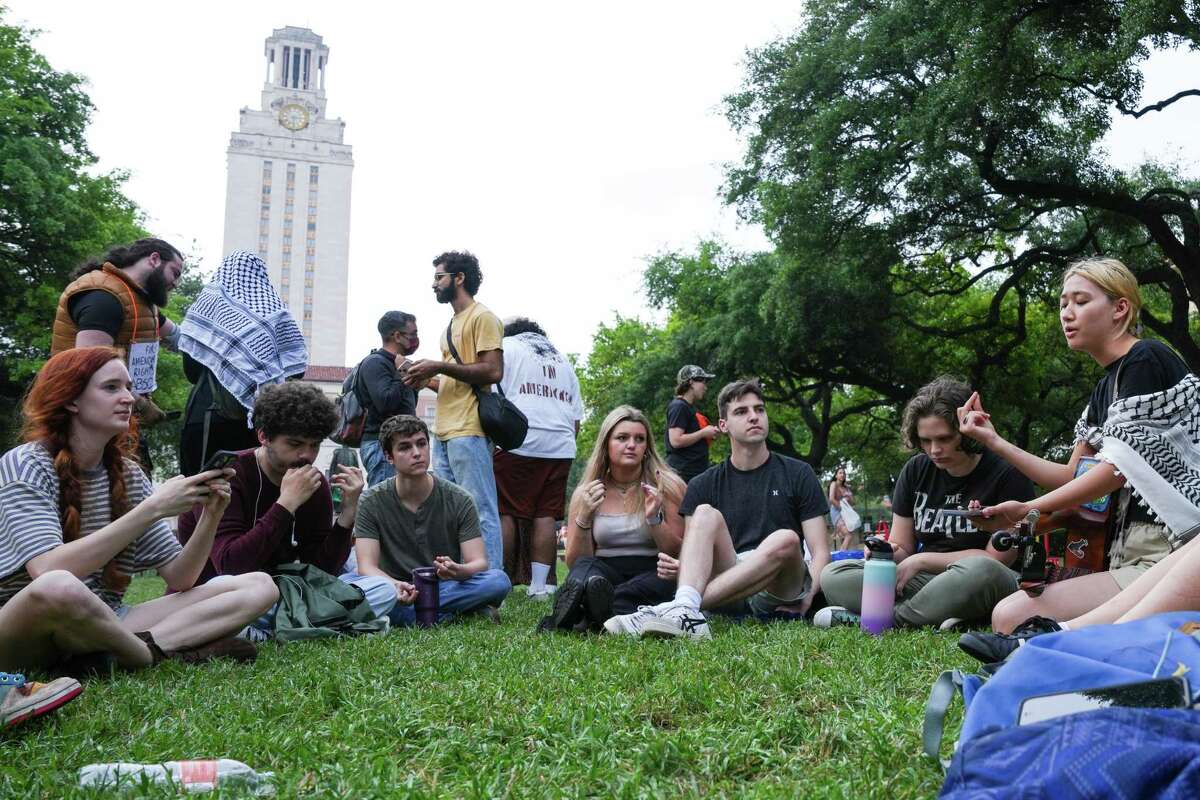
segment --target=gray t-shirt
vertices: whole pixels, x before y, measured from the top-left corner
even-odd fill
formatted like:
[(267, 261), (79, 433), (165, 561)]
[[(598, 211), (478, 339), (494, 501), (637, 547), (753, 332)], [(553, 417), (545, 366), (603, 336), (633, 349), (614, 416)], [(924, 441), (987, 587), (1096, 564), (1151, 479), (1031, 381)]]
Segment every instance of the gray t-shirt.
[(444, 555), (462, 564), (461, 543), (481, 537), (478, 513), (470, 494), (455, 484), (433, 477), (434, 488), (415, 513), (404, 506), (396, 490), (395, 480), (389, 480), (367, 489), (360, 501), (355, 522), (354, 535), (359, 538), (378, 540), (380, 550), (379, 567), (395, 580), (411, 581), (411, 572), (416, 567), (433, 566), (434, 556)]
[[(50, 454), (40, 443), (26, 443), (0, 456), (0, 607), (32, 581), (25, 567), (30, 560), (63, 544), (59, 510), (59, 480)], [(164, 520), (158, 520), (117, 555), (118, 569), (129, 575), (162, 566), (175, 558), (183, 548)], [(111, 523), (109, 480), (104, 467), (81, 474), (80, 534), (85, 537)], [(134, 461), (125, 461), (125, 482), (129, 509), (136, 506), (152, 493), (151, 484)], [(83, 577), (83, 583), (113, 609), (122, 604), (122, 594), (103, 588), (101, 569)]]

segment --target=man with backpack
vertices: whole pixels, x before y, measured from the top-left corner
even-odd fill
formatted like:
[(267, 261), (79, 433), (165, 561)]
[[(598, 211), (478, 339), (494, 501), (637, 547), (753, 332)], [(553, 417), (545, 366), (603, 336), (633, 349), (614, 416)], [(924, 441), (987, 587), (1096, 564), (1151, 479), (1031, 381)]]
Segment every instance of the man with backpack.
[(372, 486), (393, 478), (395, 473), (378, 440), (379, 432), (384, 420), (399, 414), (415, 415), (416, 391), (404, 382), (407, 357), (416, 351), (419, 341), (415, 315), (395, 310), (386, 312), (380, 319), (377, 326), (381, 339), (381, 346), (370, 353), (358, 366), (353, 388), (365, 411), (365, 417), (360, 452), (367, 474), (367, 484)]

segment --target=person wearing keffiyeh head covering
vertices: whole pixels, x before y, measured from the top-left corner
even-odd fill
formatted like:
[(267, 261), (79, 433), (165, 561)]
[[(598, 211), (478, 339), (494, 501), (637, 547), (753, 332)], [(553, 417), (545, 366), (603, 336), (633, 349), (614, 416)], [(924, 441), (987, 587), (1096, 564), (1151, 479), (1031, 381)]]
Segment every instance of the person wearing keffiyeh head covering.
[(185, 475), (198, 471), (207, 456), (219, 449), (236, 450), (258, 445), (249, 420), (259, 388), (304, 374), (309, 356), (299, 326), (271, 284), (265, 262), (255, 254), (240, 250), (230, 253), (188, 311), (182, 323), (179, 345), (188, 379), (194, 384), (189, 400), (180, 447), (180, 465)]

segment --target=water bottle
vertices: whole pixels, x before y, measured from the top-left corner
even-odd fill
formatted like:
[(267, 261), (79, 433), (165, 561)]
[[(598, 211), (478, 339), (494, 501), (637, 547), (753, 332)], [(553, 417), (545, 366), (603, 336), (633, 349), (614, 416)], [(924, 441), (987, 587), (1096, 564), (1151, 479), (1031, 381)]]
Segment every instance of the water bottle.
[(439, 582), (436, 567), (419, 567), (412, 570), (413, 583), (417, 592), (415, 603), (415, 611), (416, 623), (418, 627), (433, 627), (437, 622), (440, 603)]
[(174, 783), (178, 787), (190, 792), (208, 792), (218, 788), (248, 791), (256, 795), (274, 795), (274, 787), (270, 782), (273, 772), (258, 772), (241, 762), (229, 759), (214, 760), (170, 761), (159, 764), (114, 763), (88, 765), (80, 769), (78, 782), (81, 787), (114, 788), (135, 788), (146, 782), (158, 784)]
[(870, 537), (865, 541), (866, 553), (866, 560), (864, 564), (861, 605), (861, 629), (875, 635), (879, 635), (893, 626), (893, 616), (895, 597), (896, 565), (893, 559), (894, 551), (889, 543), (877, 537)]

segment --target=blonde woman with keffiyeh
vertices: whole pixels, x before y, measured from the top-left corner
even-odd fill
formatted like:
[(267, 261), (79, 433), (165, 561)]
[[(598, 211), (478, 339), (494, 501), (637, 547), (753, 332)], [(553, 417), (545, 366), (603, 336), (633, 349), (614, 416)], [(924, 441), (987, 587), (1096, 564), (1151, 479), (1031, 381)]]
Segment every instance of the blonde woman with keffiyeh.
[[(1028, 503), (1008, 502), (983, 510), (995, 523), (987, 527), (1008, 527), (1036, 508), (1042, 515), (1069, 508), (1109, 493), (1117, 492), (1115, 535), (1109, 551), (1110, 570), (1050, 584), (1038, 598), (1017, 591), (995, 607), (992, 622), (996, 634), (967, 634), (962, 645), (979, 644), (977, 657), (1001, 655), (1000, 650), (1015, 649), (1025, 637), (1067, 626), (1137, 585), (1146, 586), (1141, 577), (1189, 541), (1200, 518), (1200, 383), (1175, 352), (1161, 342), (1137, 338), (1141, 298), (1135, 277), (1124, 264), (1112, 258), (1094, 258), (1072, 264), (1064, 274), (1060, 305), (1060, 320), (1069, 348), (1088, 354), (1105, 369), (1076, 428), (1076, 442), (1069, 464), (1061, 465), (1033, 456), (999, 437), (976, 394), (959, 410), (961, 433), (975, 438), (1050, 492)], [(1082, 456), (1098, 456), (1098, 465), (1075, 478), (1076, 466)]]
[(184, 355), (185, 373), (194, 385), (188, 400), (180, 447), (181, 472), (188, 475), (199, 471), (206, 457), (217, 450), (242, 450), (259, 445), (249, 420), (259, 388), (304, 374), (309, 356), (299, 327), (271, 283), (265, 262), (255, 254), (239, 250), (227, 255), (211, 281), (188, 310), (181, 326), (179, 349)]

